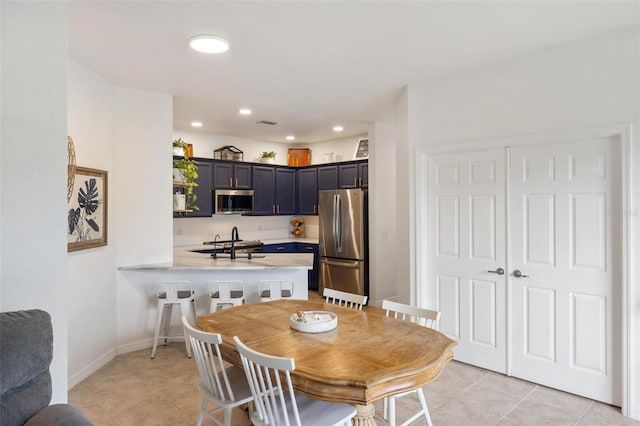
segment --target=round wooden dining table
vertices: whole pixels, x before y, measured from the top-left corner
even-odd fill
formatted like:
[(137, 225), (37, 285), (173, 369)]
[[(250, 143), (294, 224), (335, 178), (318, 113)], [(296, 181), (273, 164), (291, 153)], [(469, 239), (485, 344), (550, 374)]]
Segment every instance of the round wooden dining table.
[[(374, 402), (387, 396), (418, 388), (435, 379), (453, 356), (452, 349), (456, 342), (437, 331), (406, 321), (387, 317), (382, 309), (365, 306), (362, 311), (317, 301), (283, 299), (275, 301), (249, 304), (233, 307), (198, 317), (196, 323), (197, 327), (205, 331), (222, 334), (221, 352), (224, 359), (237, 366), (243, 366), (233, 341), (233, 336), (238, 336), (242, 342), (257, 351), (276, 356), (294, 358), (296, 367), (292, 374), (293, 387), (296, 391), (316, 399), (354, 404), (358, 411), (353, 423), (357, 425), (375, 425), (374, 414)], [(298, 332), (290, 327), (290, 317), (299, 310), (308, 311), (327, 311), (335, 313), (338, 319), (337, 328), (319, 333)]]

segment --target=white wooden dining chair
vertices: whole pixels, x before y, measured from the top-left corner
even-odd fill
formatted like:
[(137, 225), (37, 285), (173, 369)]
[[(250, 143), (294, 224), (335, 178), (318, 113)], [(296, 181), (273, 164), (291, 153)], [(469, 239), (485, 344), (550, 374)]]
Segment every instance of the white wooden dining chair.
[[(397, 319), (411, 321), (424, 327), (433, 328), (440, 316), (440, 312), (412, 306), (387, 300), (383, 300), (382, 305), (382, 309), (386, 311), (386, 315)], [(383, 413), (384, 419), (389, 421), (389, 426), (395, 426), (396, 422), (395, 415), (396, 399), (416, 392), (421, 408), (420, 410), (402, 424), (401, 426), (407, 426), (423, 415), (428, 425), (432, 426), (432, 423), (422, 388), (419, 388), (390, 396), (384, 399), (383, 404)]]
[(290, 372), (295, 370), (295, 359), (274, 356), (261, 353), (254, 350), (242, 343), (238, 337), (234, 335), (234, 341), (241, 358), (246, 376), (254, 398), (255, 409), (251, 418), (252, 423), (257, 426), (312, 426), (351, 425), (351, 420), (356, 414), (356, 408), (349, 404), (329, 402), (312, 399), (294, 392), (291, 379)]
[(367, 296), (350, 293), (333, 289), (325, 288), (323, 291), (323, 295), (325, 298), (326, 303), (331, 303), (356, 309), (361, 310), (363, 305), (365, 305), (367, 301)]
[[(250, 411), (253, 397), (244, 372), (241, 368), (233, 366), (226, 368), (220, 352), (219, 346), (222, 341), (221, 335), (216, 333), (210, 333), (195, 329), (189, 323), (187, 318), (183, 316), (182, 321), (184, 328), (189, 340), (201, 380), (199, 387), (202, 399), (196, 425), (200, 426), (206, 414), (214, 423), (220, 426), (231, 426), (232, 409), (248, 402)], [(224, 413), (223, 422), (219, 420), (218, 415), (220, 411)], [(214, 406), (208, 410), (210, 404)]]

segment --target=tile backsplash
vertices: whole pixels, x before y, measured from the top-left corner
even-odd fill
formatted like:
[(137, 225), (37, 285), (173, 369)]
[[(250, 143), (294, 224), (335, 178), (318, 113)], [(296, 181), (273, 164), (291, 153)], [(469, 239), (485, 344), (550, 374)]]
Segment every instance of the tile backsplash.
[[(295, 216), (253, 216), (231, 215), (215, 215), (210, 218), (178, 218), (173, 220), (173, 246), (201, 244), (205, 241), (212, 241), (218, 233), (223, 241), (230, 239), (232, 227), (237, 226), (240, 238), (244, 240), (264, 240), (292, 238), (290, 220)], [(312, 238), (318, 238), (318, 216), (303, 216), (305, 224), (305, 237)]]

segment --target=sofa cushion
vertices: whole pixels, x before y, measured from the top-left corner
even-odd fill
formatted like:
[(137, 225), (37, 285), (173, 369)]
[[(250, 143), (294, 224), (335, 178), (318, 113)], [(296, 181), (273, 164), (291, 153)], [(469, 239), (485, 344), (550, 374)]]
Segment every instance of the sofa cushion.
[(79, 410), (68, 404), (53, 404), (42, 409), (34, 416), (26, 422), (24, 426), (67, 426), (71, 425), (78, 426), (93, 426), (93, 423), (89, 420)]
[(49, 368), (53, 355), (52, 351), (53, 337), (50, 315), (42, 310), (28, 310), (30, 311), (6, 312), (0, 313), (0, 418), (3, 426), (8, 425), (22, 425), (33, 415), (49, 404), (51, 397), (51, 381)]

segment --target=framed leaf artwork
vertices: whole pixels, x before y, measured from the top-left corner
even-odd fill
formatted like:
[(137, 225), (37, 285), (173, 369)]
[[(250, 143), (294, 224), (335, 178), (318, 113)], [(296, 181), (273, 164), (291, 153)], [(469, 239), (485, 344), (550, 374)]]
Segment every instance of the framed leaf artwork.
[(107, 214), (108, 172), (100, 170), (76, 166), (74, 184), (71, 197), (68, 203), (67, 244), (67, 252), (103, 246), (107, 245)]

